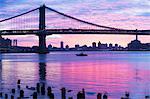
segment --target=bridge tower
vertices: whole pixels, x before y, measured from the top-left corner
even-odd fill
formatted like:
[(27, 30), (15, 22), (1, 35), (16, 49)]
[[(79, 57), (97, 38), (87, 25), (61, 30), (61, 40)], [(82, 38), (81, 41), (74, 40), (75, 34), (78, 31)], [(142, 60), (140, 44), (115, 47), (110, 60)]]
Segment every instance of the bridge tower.
[(44, 5), (40, 7), (39, 10), (39, 29), (40, 31), (38, 35), (39, 39), (39, 49), (38, 53), (44, 54), (49, 52), (48, 51), (46, 45), (46, 40), (45, 27), (46, 27), (45, 24), (45, 7), (46, 9), (45, 5)]

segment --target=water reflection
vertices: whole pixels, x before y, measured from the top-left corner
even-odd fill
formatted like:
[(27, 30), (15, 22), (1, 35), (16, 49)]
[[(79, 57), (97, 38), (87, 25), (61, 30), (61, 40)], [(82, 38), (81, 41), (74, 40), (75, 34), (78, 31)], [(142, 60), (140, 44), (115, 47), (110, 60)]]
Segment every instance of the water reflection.
[[(51, 53), (46, 55), (30, 54), (3, 54), (3, 58), (2, 63), (0, 60), (0, 84), (0, 88), (6, 89), (11, 88), (15, 88), (16, 81), (21, 78), (22, 85), (26, 85), (35, 86), (37, 82), (43, 83), (43, 81), (47, 85), (54, 86), (54, 90), (56, 94), (61, 87), (65, 87), (73, 90), (74, 95), (80, 90), (84, 87), (87, 92), (102, 92), (107, 91), (109, 95), (110, 99), (119, 99), (123, 95), (125, 91), (129, 91), (131, 93), (132, 99), (143, 99), (144, 94), (149, 94), (150, 82), (150, 68), (149, 64), (150, 54), (142, 54), (142, 56), (138, 54), (133, 54), (127, 53), (121, 54), (118, 52), (104, 53), (100, 52), (96, 52), (88, 53), (88, 57), (76, 57), (74, 52), (63, 53)], [(90, 96), (92, 97), (87, 99), (93, 99), (97, 96)], [(131, 52), (134, 53), (136, 52)]]
[[(2, 85), (2, 60), (0, 58), (0, 85)], [(2, 88), (2, 86), (0, 86), (0, 91)]]
[(46, 81), (46, 55), (44, 54), (39, 54), (39, 75), (40, 81)]

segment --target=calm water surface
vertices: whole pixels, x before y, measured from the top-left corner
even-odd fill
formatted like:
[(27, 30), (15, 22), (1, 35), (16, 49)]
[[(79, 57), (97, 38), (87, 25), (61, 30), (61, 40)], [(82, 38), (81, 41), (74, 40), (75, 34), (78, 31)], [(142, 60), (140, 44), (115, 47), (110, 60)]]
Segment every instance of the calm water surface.
[[(26, 85), (31, 86), (35, 86), (37, 82), (44, 82), (48, 85), (52, 86), (55, 94), (57, 98), (55, 99), (60, 99), (60, 88), (65, 87), (74, 91), (66, 95), (75, 97), (77, 92), (84, 88), (87, 93), (86, 95), (87, 99), (96, 99), (96, 92), (103, 92), (101, 93), (107, 92), (110, 99), (120, 99), (121, 96), (123, 96), (125, 91), (130, 91), (132, 99), (144, 99), (144, 95), (150, 94), (150, 52), (85, 52), (89, 55), (86, 57), (79, 57), (75, 56), (76, 52), (52, 52), (46, 55), (30, 54), (2, 54), (2, 59), (0, 63), (0, 90), (9, 93), (11, 88), (16, 88), (16, 83), (18, 79), (21, 79), (22, 87), (23, 89), (27, 90), (25, 87)], [(27, 96), (31, 95), (31, 91), (24, 92)], [(39, 97), (43, 99), (47, 97)]]

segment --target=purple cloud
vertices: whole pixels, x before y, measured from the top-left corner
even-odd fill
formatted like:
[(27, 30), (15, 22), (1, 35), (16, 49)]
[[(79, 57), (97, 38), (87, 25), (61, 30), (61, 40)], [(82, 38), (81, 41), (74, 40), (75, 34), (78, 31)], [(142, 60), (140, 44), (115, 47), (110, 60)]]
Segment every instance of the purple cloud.
[[(51, 7), (59, 11), (78, 18), (81, 19), (98, 24), (113, 27), (128, 29), (149, 29), (150, 23), (149, 12), (150, 14), (150, 4), (149, 0), (31, 0), (15, 0), (17, 1), (11, 0), (4, 0), (3, 4), (1, 6), (0, 15), (0, 19), (2, 19), (22, 13), (40, 6), (40, 5), (45, 4), (49, 7)], [(63, 28), (61, 27), (70, 28), (77, 28), (78, 24), (82, 26), (82, 28), (88, 27), (87, 25), (83, 24), (73, 21), (70, 24), (70, 20), (57, 15), (54, 13), (48, 12), (49, 17), (47, 19), (50, 21), (47, 21), (47, 28)], [(33, 27), (31, 28), (38, 28), (38, 24), (37, 19), (38, 19), (38, 15), (35, 16), (31, 14), (29, 19), (22, 18), (22, 20), (19, 18), (14, 19), (13, 24), (9, 24), (13, 21), (9, 21), (5, 23), (0, 23), (0, 28), (2, 29), (6, 28), (7, 29), (14, 28), (11, 26), (16, 26), (21, 29), (25, 27), (29, 28), (31, 27), (27, 27), (28, 25)], [(55, 41), (61, 40), (59, 39), (64, 40), (64, 36), (58, 37), (60, 36), (54, 36), (53, 40), (54, 39), (58, 39)], [(21, 24), (18, 25), (17, 21), (15, 20), (20, 20)], [(26, 36), (22, 39), (26, 39), (27, 37)], [(27, 23), (30, 21), (29, 25)], [(31, 39), (34, 37), (30, 37)], [(72, 27), (69, 26), (73, 25), (72, 26)]]

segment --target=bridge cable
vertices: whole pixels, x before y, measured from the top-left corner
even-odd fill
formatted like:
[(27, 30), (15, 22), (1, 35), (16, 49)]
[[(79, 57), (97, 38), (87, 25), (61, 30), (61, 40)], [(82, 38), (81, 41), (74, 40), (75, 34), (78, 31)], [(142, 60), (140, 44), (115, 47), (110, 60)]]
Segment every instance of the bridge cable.
[(37, 8), (24, 13), (11, 17), (6, 19), (0, 20), (0, 22), (2, 22), (15, 18), (29, 13), (39, 9), (39, 7)]
[(115, 30), (124, 30), (122, 29), (121, 29), (110, 27), (100, 25), (89, 22), (76, 18), (66, 14), (60, 12), (51, 8), (47, 7), (46, 8), (61, 15), (75, 20), (80, 22), (84, 23), (98, 27), (110, 29)]

